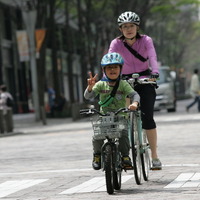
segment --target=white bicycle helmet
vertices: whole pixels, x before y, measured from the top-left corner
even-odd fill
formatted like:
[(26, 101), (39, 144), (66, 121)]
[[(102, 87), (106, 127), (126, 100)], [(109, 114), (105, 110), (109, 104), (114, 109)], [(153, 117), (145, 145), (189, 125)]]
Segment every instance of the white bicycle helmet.
[(122, 24), (129, 23), (133, 23), (139, 26), (140, 22), (140, 20), (139, 16), (135, 13), (130, 11), (129, 11), (122, 13), (118, 18), (118, 25), (121, 26)]

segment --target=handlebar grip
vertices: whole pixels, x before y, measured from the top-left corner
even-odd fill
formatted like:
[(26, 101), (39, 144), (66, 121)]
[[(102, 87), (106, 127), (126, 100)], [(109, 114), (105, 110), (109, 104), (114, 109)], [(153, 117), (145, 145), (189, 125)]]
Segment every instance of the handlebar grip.
[(78, 112), (81, 114), (87, 113), (89, 110), (90, 109), (82, 109)]
[(152, 78), (159, 78), (159, 74), (157, 73), (153, 73), (149, 76)]

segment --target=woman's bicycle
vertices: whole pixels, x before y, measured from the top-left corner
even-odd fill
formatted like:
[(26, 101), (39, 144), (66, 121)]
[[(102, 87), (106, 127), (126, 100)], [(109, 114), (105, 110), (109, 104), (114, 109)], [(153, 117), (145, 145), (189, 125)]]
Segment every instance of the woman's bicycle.
[(145, 181), (148, 181), (150, 166), (151, 164), (149, 154), (149, 146), (145, 132), (143, 132), (142, 128), (141, 115), (141, 111), (139, 110), (135, 111), (130, 113), (130, 117), (129, 124), (130, 122), (129, 129), (129, 133), (131, 148), (131, 152), (133, 164), (134, 175), (136, 183), (139, 185), (141, 184), (142, 174)]
[(106, 140), (101, 149), (101, 167), (104, 172), (105, 170), (105, 176), (106, 186), (108, 194), (113, 194), (114, 190), (120, 190), (121, 188), (121, 177), (122, 171), (124, 168), (123, 166), (121, 153), (119, 151), (119, 139), (121, 136), (123, 130), (127, 130), (128, 131), (129, 126), (128, 121), (125, 116), (121, 115), (118, 115), (119, 113), (124, 112), (132, 112), (126, 108), (122, 108), (115, 112), (104, 114), (97, 110), (92, 108), (88, 109), (86, 109), (80, 110), (80, 114), (98, 114), (98, 116), (96, 120), (92, 119), (92, 123), (94, 134), (94, 139), (99, 140)]
[[(134, 175), (136, 183), (139, 185), (141, 184), (141, 178), (143, 174), (143, 180), (148, 181), (149, 176), (149, 172), (151, 168), (151, 163), (149, 153), (150, 147), (148, 143), (146, 133), (143, 131), (142, 126), (141, 115), (141, 111), (138, 109), (137, 111), (133, 112), (130, 113), (130, 126), (129, 133), (131, 146), (131, 150), (133, 163)], [(133, 74), (132, 77), (122, 77), (133, 87), (133, 89), (136, 84), (153, 84), (153, 85), (157, 86), (157, 83), (149, 78), (139, 79), (139, 74)]]

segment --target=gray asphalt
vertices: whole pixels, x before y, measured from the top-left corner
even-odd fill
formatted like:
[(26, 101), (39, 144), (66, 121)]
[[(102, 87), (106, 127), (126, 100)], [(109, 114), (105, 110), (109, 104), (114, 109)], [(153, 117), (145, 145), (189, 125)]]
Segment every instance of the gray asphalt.
[[(84, 119), (74, 122), (71, 118), (61, 119), (48, 119), (47, 124), (45, 126), (40, 122), (35, 122), (33, 114), (14, 115), (15, 129), (14, 133), (3, 135), (0, 139), (0, 164), (0, 199), (11, 200), (71, 200), (88, 199), (101, 200), (105, 199), (126, 200), (141, 200), (145, 199), (166, 200), (200, 200), (200, 161), (199, 157), (200, 147), (200, 115), (197, 111), (196, 106), (191, 109), (189, 113), (186, 113), (185, 106), (190, 100), (178, 101), (178, 108), (176, 113), (167, 113), (166, 111), (156, 112), (155, 117), (158, 127), (158, 146), (159, 156), (163, 164), (163, 169), (160, 171), (150, 171), (150, 178), (148, 182), (143, 182), (142, 185), (136, 185), (133, 178), (122, 184), (122, 189), (113, 195), (108, 195), (105, 191), (99, 192), (84, 192), (86, 193), (77, 192), (70, 194), (60, 194), (64, 191), (82, 184), (95, 177), (103, 177), (105, 173), (98, 171), (91, 170), (91, 159), (92, 149), (90, 140), (91, 136), (88, 133), (92, 132), (89, 118)], [(6, 181), (23, 180), (26, 179), (44, 181), (38, 184), (3, 197), (2, 185), (8, 182)], [(134, 174), (131, 172), (123, 173), (124, 176)]]

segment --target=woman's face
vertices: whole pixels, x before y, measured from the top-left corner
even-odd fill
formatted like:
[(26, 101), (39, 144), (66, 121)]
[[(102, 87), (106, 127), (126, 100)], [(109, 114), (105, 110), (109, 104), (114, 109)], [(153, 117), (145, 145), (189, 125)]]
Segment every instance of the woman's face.
[(132, 38), (136, 37), (137, 32), (139, 28), (138, 26), (132, 23), (126, 23), (124, 24), (119, 28), (122, 33), (123, 34), (125, 38)]
[(118, 78), (120, 74), (120, 66), (116, 64), (111, 64), (113, 65), (109, 65), (105, 66), (105, 72), (108, 78), (111, 78), (109, 79), (114, 80)]

